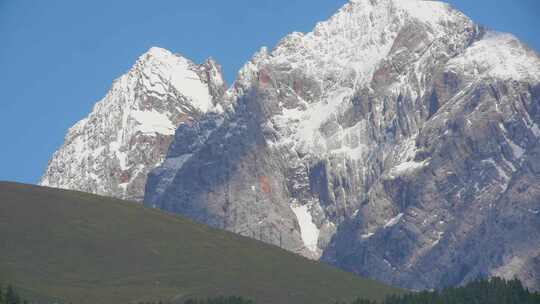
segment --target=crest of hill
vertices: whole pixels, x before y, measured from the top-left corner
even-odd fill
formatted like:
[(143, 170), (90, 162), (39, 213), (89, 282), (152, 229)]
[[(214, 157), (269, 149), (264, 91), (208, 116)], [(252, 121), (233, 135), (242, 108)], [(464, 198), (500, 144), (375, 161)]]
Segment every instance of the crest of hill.
[(181, 301), (188, 297), (201, 297), (225, 295), (238, 295), (253, 299), (258, 303), (332, 303), (336, 300), (348, 300), (358, 297), (373, 299), (381, 299), (390, 294), (403, 292), (398, 290), (289, 253), (282, 249), (226, 232), (213, 229), (186, 219), (124, 201), (78, 192), (4, 182), (0, 182), (0, 239), (2, 243), (0, 254), (0, 282), (13, 284), (35, 299), (55, 299), (75, 303), (127, 303), (160, 299)]

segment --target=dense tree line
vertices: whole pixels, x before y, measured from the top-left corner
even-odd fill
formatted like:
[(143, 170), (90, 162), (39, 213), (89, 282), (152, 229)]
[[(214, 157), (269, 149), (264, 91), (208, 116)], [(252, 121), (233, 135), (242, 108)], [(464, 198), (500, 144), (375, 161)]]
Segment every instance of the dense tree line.
[[(499, 278), (494, 278), (487, 280), (476, 280), (462, 287), (446, 288), (439, 291), (425, 291), (416, 293), (412, 293), (401, 296), (392, 296), (387, 298), (382, 304), (482, 304), (540, 304), (540, 294), (531, 292), (526, 289), (519, 280), (515, 279), (511, 280), (507, 280)], [(377, 304), (377, 302), (359, 299), (352, 302), (351, 304)]]
[(4, 289), (1, 285), (0, 287), (0, 304), (25, 304), (28, 302), (24, 300), (23, 300), (12, 286), (8, 286)]
[(255, 304), (255, 302), (239, 297), (231, 296), (233, 297), (221, 297), (210, 299), (203, 300), (199, 300), (191, 299), (184, 302), (184, 304)]
[[(540, 294), (531, 292), (525, 288), (519, 280), (515, 279), (511, 280), (507, 280), (499, 278), (493, 278), (489, 279), (483, 279), (474, 281), (464, 286), (460, 287), (447, 288), (436, 291), (424, 291), (415, 293), (411, 293), (400, 296), (391, 296), (382, 302), (378, 302), (362, 299), (357, 299), (350, 303), (337, 302), (334, 304), (540, 304)], [(221, 297), (202, 300), (187, 300), (183, 304), (255, 304), (255, 302), (239, 297)]]
[[(228, 297), (222, 297), (202, 299), (189, 299), (185, 301), (184, 300), (184, 304), (254, 304), (256, 303), (251, 300), (245, 299), (241, 297), (232, 296)], [(141, 304), (166, 304), (160, 301), (160, 302), (153, 303), (155, 302), (150, 302), (138, 303)]]

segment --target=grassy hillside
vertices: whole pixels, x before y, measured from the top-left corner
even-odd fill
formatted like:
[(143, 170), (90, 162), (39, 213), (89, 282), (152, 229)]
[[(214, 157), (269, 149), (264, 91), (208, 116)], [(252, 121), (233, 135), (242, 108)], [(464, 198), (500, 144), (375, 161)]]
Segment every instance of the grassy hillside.
[(127, 303), (144, 300), (179, 299), (194, 296), (239, 295), (251, 298), (260, 303), (290, 303), (329, 304), (338, 299), (347, 300), (359, 297), (371, 299), (380, 299), (399, 290), (368, 280), (362, 279), (322, 264), (313, 262), (266, 244), (214, 229), (174, 216), (127, 202), (88, 194), (13, 183), (0, 182), (0, 281), (9, 282), (19, 287), (27, 296), (62, 299), (75, 304), (94, 303)]

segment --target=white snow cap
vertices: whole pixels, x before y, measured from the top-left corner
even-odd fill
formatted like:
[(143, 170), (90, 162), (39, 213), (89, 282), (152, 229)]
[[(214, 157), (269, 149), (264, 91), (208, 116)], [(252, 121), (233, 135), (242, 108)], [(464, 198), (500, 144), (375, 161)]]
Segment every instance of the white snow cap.
[(450, 5), (444, 2), (427, 0), (350, 0), (351, 5), (369, 7), (383, 6), (388, 7), (388, 6), (405, 11), (412, 17), (416, 18), (421, 21), (432, 23), (434, 25), (443, 20), (448, 19), (451, 15), (452, 9)]
[(326, 21), (319, 22), (311, 32), (305, 34), (293, 33), (282, 39), (271, 54), (271, 60), (276, 64), (282, 64), (295, 68), (300, 67), (308, 74), (312, 74), (316, 77), (320, 74), (343, 74), (358, 81), (369, 81), (378, 64), (388, 55), (392, 47), (394, 40), (403, 26), (413, 19), (425, 24), (431, 28), (430, 34), (434, 38), (454, 34), (445, 23), (466, 24), (474, 24), (471, 20), (460, 12), (452, 8), (446, 3), (435, 1), (401, 0), (353, 0), (345, 5), (334, 15)]
[(144, 77), (143, 82), (148, 88), (160, 93), (165, 93), (167, 88), (162, 86), (170, 84), (179, 92), (187, 98), (191, 99), (192, 105), (204, 112), (210, 110), (213, 106), (212, 98), (206, 84), (202, 81), (200, 76), (196, 73), (197, 67), (193, 62), (180, 55), (172, 53), (165, 49), (157, 47), (151, 47), (146, 53), (139, 57), (136, 66), (140, 67)]
[(454, 71), (460, 71), (470, 76), (481, 77), (493, 77), (506, 80), (510, 79), (517, 80), (531, 79), (536, 81), (540, 80), (540, 58), (537, 54), (522, 43), (514, 36), (510, 34), (490, 31), (480, 40), (467, 49), (465, 53), (449, 61), (447, 70)]

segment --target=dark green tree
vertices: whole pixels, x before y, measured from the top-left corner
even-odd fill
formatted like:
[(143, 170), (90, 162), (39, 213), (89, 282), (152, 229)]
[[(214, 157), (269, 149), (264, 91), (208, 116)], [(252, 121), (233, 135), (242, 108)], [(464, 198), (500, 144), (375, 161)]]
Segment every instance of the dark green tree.
[(5, 295), (5, 304), (21, 304), (21, 300), (20, 297), (15, 290), (11, 285), (8, 285)]
[(4, 295), (3, 287), (4, 286), (0, 285), (0, 304), (5, 304), (5, 300)]

